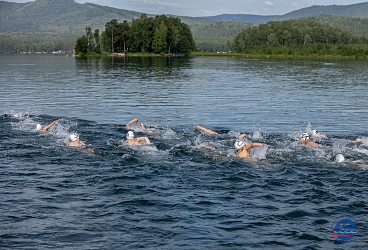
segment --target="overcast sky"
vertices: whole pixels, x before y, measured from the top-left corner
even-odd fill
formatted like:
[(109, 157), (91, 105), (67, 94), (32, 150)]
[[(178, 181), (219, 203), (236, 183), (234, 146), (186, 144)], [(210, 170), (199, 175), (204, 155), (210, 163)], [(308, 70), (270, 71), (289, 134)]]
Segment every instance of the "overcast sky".
[[(268, 15), (282, 15), (295, 10), (316, 5), (347, 5), (359, 3), (368, 1), (340, 0), (225, 0), (158, 0), (75, 0), (79, 3), (84, 3), (88, 2), (106, 6), (114, 7), (120, 9), (130, 10), (150, 14), (171, 14), (181, 16), (190, 16), (194, 17), (207, 16), (211, 16), (223, 14), (245, 14)], [(5, 0), (11, 2), (20, 2), (18, 3), (30, 2), (30, 0)]]

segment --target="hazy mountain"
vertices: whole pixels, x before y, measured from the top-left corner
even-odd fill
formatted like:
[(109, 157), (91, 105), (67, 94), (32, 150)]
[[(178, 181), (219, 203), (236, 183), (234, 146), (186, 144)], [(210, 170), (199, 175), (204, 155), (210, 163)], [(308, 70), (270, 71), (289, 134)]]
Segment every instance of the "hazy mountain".
[[(77, 3), (73, 0), (38, 0), (26, 3), (16, 3), (0, 1), (0, 32), (37, 32), (62, 33), (71, 35), (82, 34), (87, 26), (94, 28), (104, 29), (104, 25), (112, 19), (116, 19), (120, 22), (127, 20), (137, 19), (142, 13), (138, 12), (119, 9), (89, 3), (81, 4)], [(199, 18), (183, 17), (181, 21), (191, 23), (203, 22), (204, 20)]]
[(349, 5), (337, 5), (321, 6), (317, 5), (293, 11), (284, 15), (277, 17), (276, 20), (280, 19), (281, 20), (296, 19), (305, 17), (309, 17), (323, 15), (333, 15), (338, 16), (351, 17), (368, 18), (368, 2), (364, 2), (366, 3), (361, 3)]
[(217, 22), (225, 22), (229, 21), (236, 22), (257, 23), (265, 23), (269, 21), (278, 17), (277, 15), (264, 16), (262, 15), (239, 14), (238, 14), (223, 14), (221, 15), (205, 17), (202, 18)]
[(284, 20), (297, 19), (306, 17), (310, 17), (322, 15), (331, 15), (347, 17), (351, 17), (368, 18), (368, 2), (364, 3), (361, 3), (349, 5), (335, 5), (323, 6), (317, 5), (293, 11), (288, 13), (284, 15), (271, 15), (267, 16), (259, 15), (237, 14), (226, 14), (214, 16), (202, 17), (209, 20), (220, 22), (229, 21), (236, 21), (256, 23), (265, 23), (272, 20)]

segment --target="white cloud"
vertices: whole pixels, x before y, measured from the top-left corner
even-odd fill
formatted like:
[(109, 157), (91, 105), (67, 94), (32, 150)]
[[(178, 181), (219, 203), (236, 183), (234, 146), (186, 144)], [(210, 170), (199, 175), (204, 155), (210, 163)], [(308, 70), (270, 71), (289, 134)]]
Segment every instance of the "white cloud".
[(268, 6), (274, 6), (275, 4), (273, 2), (267, 1), (264, 3)]

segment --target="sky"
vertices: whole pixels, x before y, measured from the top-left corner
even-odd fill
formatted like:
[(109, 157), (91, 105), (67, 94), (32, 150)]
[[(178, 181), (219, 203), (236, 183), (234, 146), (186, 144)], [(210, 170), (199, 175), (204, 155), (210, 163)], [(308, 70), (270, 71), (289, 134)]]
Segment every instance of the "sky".
[[(193, 17), (212, 16), (224, 14), (244, 14), (267, 15), (282, 15), (295, 10), (316, 5), (347, 5), (359, 3), (368, 1), (340, 0), (225, 0), (158, 0), (76, 0), (77, 3), (90, 3), (122, 9), (146, 13), (149, 14), (170, 14), (180, 16), (189, 16)], [(29, 2), (32, 0), (4, 0), (10, 2), (15, 2), (22, 3)]]

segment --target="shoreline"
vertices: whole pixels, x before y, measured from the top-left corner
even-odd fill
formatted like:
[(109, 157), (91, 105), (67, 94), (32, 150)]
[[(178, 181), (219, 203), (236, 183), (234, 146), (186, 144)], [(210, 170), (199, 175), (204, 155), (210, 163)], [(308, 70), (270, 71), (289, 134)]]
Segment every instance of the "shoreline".
[[(368, 60), (368, 56), (356, 55), (351, 56), (333, 55), (318, 55), (314, 54), (306, 56), (302, 55), (283, 55), (261, 54), (251, 54), (227, 52), (193, 52), (188, 55), (174, 55), (169, 55), (150, 53), (104, 53), (98, 54), (92, 53), (81, 56), (77, 55), (73, 55), (68, 53), (64, 54), (55, 54), (55, 56), (59, 56), (63, 55), (67, 57), (83, 58), (86, 57), (164, 57), (172, 58), (189, 57), (227, 57), (238, 58), (261, 59), (304, 59), (313, 60), (311, 59), (320, 60), (358, 60), (363, 61)], [(0, 53), (0, 54), (7, 55), (54, 55), (51, 53)]]

